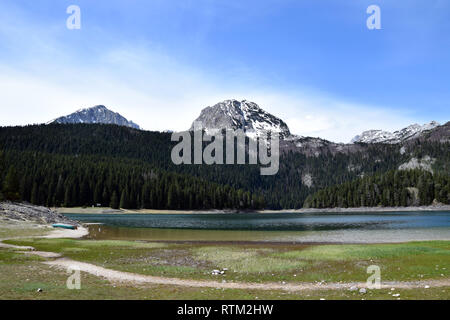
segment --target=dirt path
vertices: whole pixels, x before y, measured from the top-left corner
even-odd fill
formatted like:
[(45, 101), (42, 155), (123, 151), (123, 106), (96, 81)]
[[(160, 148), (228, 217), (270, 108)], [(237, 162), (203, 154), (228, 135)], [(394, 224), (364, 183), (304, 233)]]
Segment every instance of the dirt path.
[[(0, 239), (0, 247), (19, 250), (26, 254), (32, 254), (47, 258), (55, 258), (55, 260), (42, 262), (45, 264), (60, 269), (68, 270), (68, 268), (77, 269), (95, 276), (104, 278), (112, 282), (121, 283), (146, 284), (158, 284), (191, 287), (230, 289), (261, 290), (280, 290), (293, 292), (307, 290), (334, 290), (356, 288), (366, 288), (366, 283), (357, 282), (351, 283), (277, 283), (272, 282), (268, 283), (223, 282), (208, 280), (197, 280), (151, 276), (132, 273), (114, 270), (102, 267), (89, 263), (81, 262), (61, 257), (59, 253), (36, 251), (33, 247), (25, 246), (17, 246), (3, 243)], [(450, 279), (444, 279), (440, 280), (429, 280), (405, 282), (386, 282), (382, 283), (381, 288), (390, 288), (405, 289), (435, 287), (445, 287), (450, 286)], [(88, 230), (81, 228), (78, 230), (55, 230), (44, 238), (78, 238), (84, 236)]]
[[(112, 282), (125, 282), (137, 284), (159, 284), (180, 286), (228, 289), (265, 290), (277, 290), (292, 291), (313, 290), (336, 289), (349, 289), (352, 287), (363, 288), (367, 287), (365, 283), (288, 283), (284, 284), (278, 283), (254, 283), (232, 282), (223, 282), (204, 280), (196, 280), (151, 276), (113, 270), (105, 268), (88, 263), (80, 262), (65, 258), (61, 258), (53, 261), (44, 262), (45, 264), (62, 269), (66, 269), (79, 270), (90, 274), (96, 276), (104, 278)], [(439, 287), (450, 286), (450, 279), (444, 279), (442, 280), (433, 280), (413, 282), (387, 282), (382, 284), (381, 288), (390, 288), (394, 287), (400, 289), (434, 287)]]
[(0, 248), (13, 249), (24, 251), (28, 251), (27, 250), (31, 251), (35, 250), (35, 248), (30, 246), (21, 246), (6, 244), (1, 241), (13, 239), (15, 238), (9, 238), (7, 239), (0, 239)]
[(80, 238), (88, 234), (88, 230), (84, 227), (80, 227), (76, 230), (66, 229), (55, 229), (51, 231), (48, 235), (32, 236), (8, 237), (10, 238), (0, 239), (0, 248), (13, 249), (22, 251), (24, 254), (28, 254), (35, 255), (46, 258), (57, 258), (61, 257), (61, 254), (52, 252), (36, 251), (34, 247), (28, 246), (20, 246), (3, 243), (4, 240), (8, 240), (28, 238), (46, 238), (50, 239), (57, 238)]

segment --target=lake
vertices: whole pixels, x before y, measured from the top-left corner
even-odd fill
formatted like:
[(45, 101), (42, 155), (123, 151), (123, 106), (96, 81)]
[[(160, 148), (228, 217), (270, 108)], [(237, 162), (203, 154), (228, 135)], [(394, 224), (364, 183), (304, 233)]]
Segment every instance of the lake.
[(299, 213), (288, 213), (263, 214), (257, 213), (215, 214), (64, 214), (69, 218), (84, 222), (101, 223), (101, 225), (89, 225), (90, 238), (99, 239), (117, 239), (175, 241), (259, 241), (282, 242), (323, 242), (356, 243), (379, 242), (396, 242), (420, 240), (450, 240), (450, 212), (446, 211), (428, 212), (336, 213), (317, 213), (313, 214)]

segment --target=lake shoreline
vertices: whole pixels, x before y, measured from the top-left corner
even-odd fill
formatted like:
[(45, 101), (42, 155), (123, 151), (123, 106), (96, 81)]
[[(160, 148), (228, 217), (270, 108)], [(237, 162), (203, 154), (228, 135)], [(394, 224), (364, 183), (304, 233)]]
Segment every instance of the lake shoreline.
[(431, 206), (399, 207), (366, 207), (344, 208), (324, 208), (320, 209), (312, 208), (293, 209), (273, 210), (246, 210), (242, 211), (236, 210), (168, 210), (146, 209), (133, 210), (127, 209), (113, 209), (105, 207), (84, 208), (80, 207), (68, 208), (51, 208), (61, 214), (68, 214), (72, 213), (81, 214), (170, 214), (227, 214), (240, 213), (244, 214), (249, 213), (271, 214), (280, 213), (307, 213), (316, 214), (339, 213), (369, 213), (398, 212), (417, 212), (450, 211), (450, 205), (433, 205)]
[[(270, 233), (262, 232), (262, 239), (249, 240), (238, 236), (241, 231), (231, 233), (227, 240), (220, 240), (220, 235), (225, 233), (215, 230), (199, 230), (176, 230), (177, 235), (168, 230), (149, 230), (150, 240), (142, 232), (129, 239), (122, 231), (118, 234), (106, 233), (104, 238), (95, 236), (97, 232), (104, 232), (108, 226), (87, 226), (85, 231), (74, 234), (77, 230), (53, 229), (49, 226), (33, 225), (29, 221), (5, 219), (0, 221), (0, 229), (5, 234), (0, 238), (11, 239), (0, 247), (3, 262), (0, 266), (0, 297), (19, 299), (35, 299), (40, 296), (49, 299), (122, 299), (126, 297), (149, 299), (149, 293), (153, 299), (174, 299), (174, 292), (180, 292), (179, 297), (186, 299), (210, 298), (225, 299), (222, 293), (232, 290), (228, 297), (248, 299), (250, 293), (261, 299), (284, 298), (299, 299), (304, 297), (330, 300), (343, 297), (351, 299), (371, 298), (388, 299), (399, 296), (403, 299), (448, 299), (449, 278), (446, 263), (450, 240), (447, 227), (441, 241), (435, 229), (427, 235), (418, 230), (370, 230), (345, 238), (352, 230), (344, 230), (328, 232), (306, 232), (302, 238), (269, 239), (264, 236)], [(365, 268), (374, 264), (383, 268), (383, 287), (379, 290), (365, 290)], [(66, 289), (68, 268), (78, 268), (83, 274), (81, 291)], [(169, 217), (147, 215), (136, 218), (161, 220), (174, 218), (184, 220), (189, 216)], [(324, 216), (306, 216), (306, 220), (327, 218)], [(198, 220), (207, 220), (208, 216), (193, 217)], [(115, 218), (105, 214), (103, 218), (108, 219)], [(421, 213), (428, 218), (434, 214)], [(89, 236), (81, 237), (90, 229)], [(333, 216), (334, 221), (344, 217)], [(219, 274), (215, 273), (216, 268), (222, 270)], [(402, 234), (408, 238), (398, 238)], [(279, 291), (287, 291), (282, 296)], [(374, 238), (374, 232), (380, 234)], [(140, 232), (144, 229), (133, 229)]]

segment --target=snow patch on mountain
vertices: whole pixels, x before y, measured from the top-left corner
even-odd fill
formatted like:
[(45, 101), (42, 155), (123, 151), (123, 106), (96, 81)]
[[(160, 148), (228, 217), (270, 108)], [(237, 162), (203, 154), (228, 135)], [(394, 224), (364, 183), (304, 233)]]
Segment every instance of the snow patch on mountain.
[(260, 108), (256, 103), (245, 100), (241, 101), (230, 99), (208, 107), (202, 110), (200, 115), (193, 123), (190, 130), (194, 130), (194, 123), (198, 123), (201, 129), (203, 129), (207, 132), (214, 132), (218, 130), (233, 130), (242, 129), (250, 138), (265, 137), (265, 132), (277, 132), (282, 140), (291, 136), (288, 126), (284, 121)]
[(417, 137), (423, 133), (423, 132), (431, 130), (441, 125), (435, 121), (432, 121), (423, 125), (413, 124), (407, 127), (397, 131), (393, 132), (384, 131), (380, 130), (371, 130), (365, 131), (360, 135), (355, 136), (351, 141), (351, 143), (382, 143), (395, 144), (403, 142), (403, 141)]
[(125, 126), (137, 129), (140, 129), (139, 125), (133, 122), (128, 120), (119, 114), (112, 111), (102, 105), (98, 105), (90, 108), (80, 109), (73, 113), (66, 116), (60, 117), (47, 123), (48, 124), (52, 123), (69, 124), (84, 123), (93, 124), (97, 123), (106, 124), (114, 124), (122, 126)]

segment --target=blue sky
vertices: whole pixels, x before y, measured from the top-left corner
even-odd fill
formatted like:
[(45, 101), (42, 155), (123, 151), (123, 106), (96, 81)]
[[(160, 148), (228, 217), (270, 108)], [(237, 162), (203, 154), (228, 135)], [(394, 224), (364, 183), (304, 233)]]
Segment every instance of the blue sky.
[[(285, 120), (293, 133), (321, 137), (345, 143), (365, 129), (395, 130), (415, 122), (422, 123), (436, 120), (442, 123), (450, 120), (450, 2), (446, 0), (392, 0), (386, 1), (346, 0), (265, 0), (253, 1), (193, 0), (189, 1), (163, 0), (63, 0), (0, 0), (0, 93), (2, 97), (0, 125), (18, 125), (44, 122), (83, 107), (104, 104), (149, 130), (186, 129), (203, 108), (229, 98), (250, 100)], [(66, 29), (66, 8), (73, 3), (81, 8), (81, 30)], [(381, 30), (368, 30), (366, 26), (367, 8), (371, 3), (381, 7)]]

